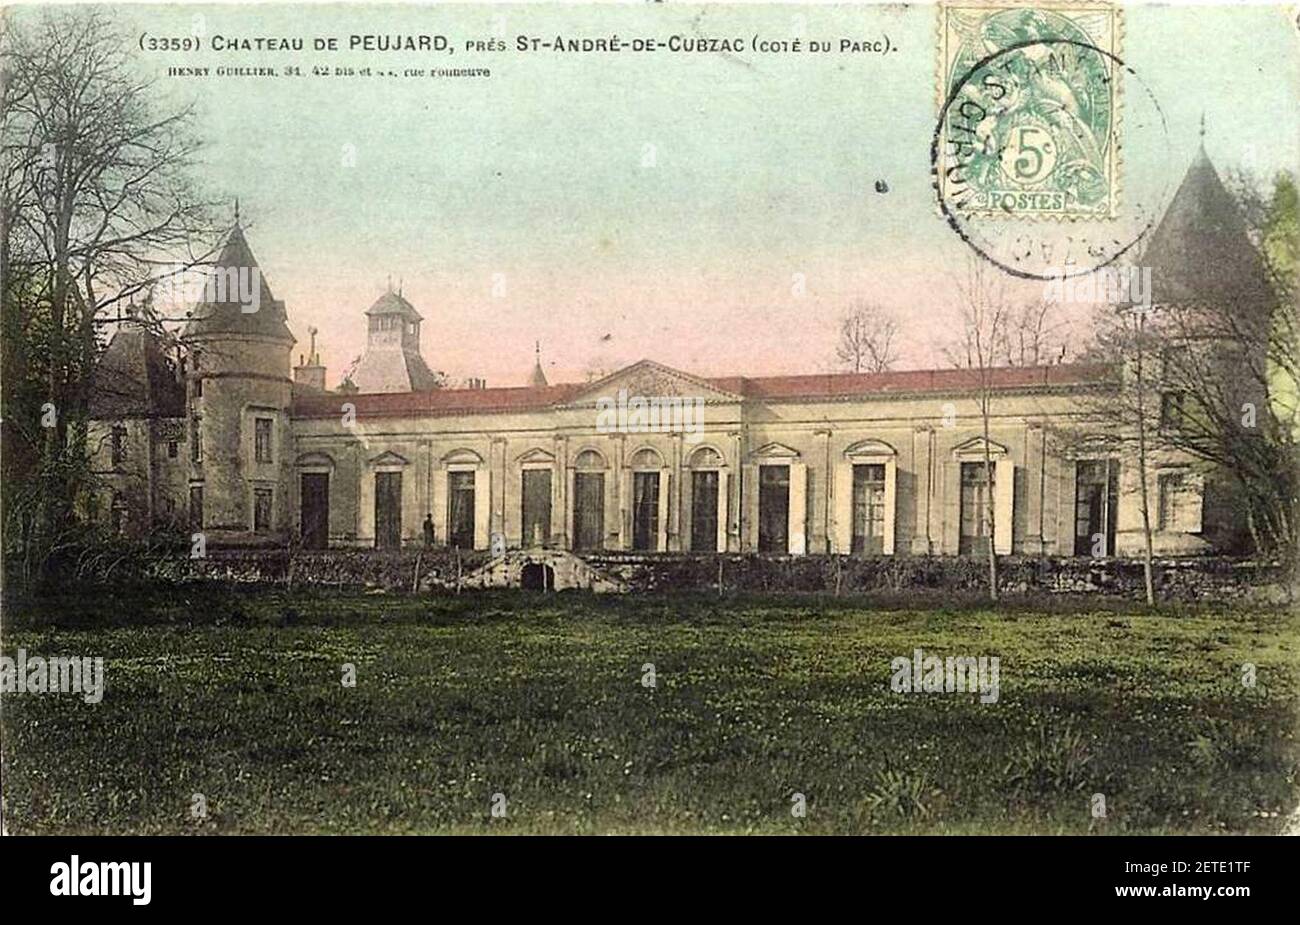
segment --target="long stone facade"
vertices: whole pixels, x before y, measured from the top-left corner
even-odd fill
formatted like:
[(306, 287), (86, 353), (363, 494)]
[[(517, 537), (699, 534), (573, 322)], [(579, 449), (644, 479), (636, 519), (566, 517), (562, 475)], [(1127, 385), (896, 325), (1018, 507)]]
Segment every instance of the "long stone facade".
[[(1001, 370), (988, 433), (994, 485), (981, 484), (986, 446), (971, 373), (952, 371), (779, 379), (701, 380), (645, 360), (595, 384), (402, 396), (316, 395), (301, 398), (293, 408), (295, 468), (329, 479), (329, 543), (341, 545), (383, 545), (382, 482), (401, 486), (397, 511), (403, 543), (423, 542), (423, 520), (429, 515), (438, 546), (466, 539), (454, 535), (461, 509), (474, 511), (468, 546), (489, 548), (495, 535), (504, 547), (553, 546), (561, 549), (789, 553), (957, 554), (986, 540), (981, 504), (992, 495), (997, 552), (1074, 553), (1077, 465), (1048, 450), (1047, 428), (1078, 414), (1078, 395), (1105, 388), (1105, 368), (1070, 366)], [(700, 398), (698, 428), (652, 431), (637, 421), (602, 433), (599, 411), (620, 396)], [(963, 463), (966, 467), (966, 540), (962, 543)], [(302, 512), (301, 486), (291, 486), (290, 508)]]
[[(101, 487), (92, 509), (123, 533), (143, 535), (163, 527), (182, 527), (214, 543), (388, 548), (423, 544), (493, 550), (548, 548), (593, 553), (605, 551), (879, 555), (980, 555), (986, 553), (1105, 556), (1138, 554), (1144, 543), (1135, 460), (1082, 450), (1091, 412), (1120, 381), (1123, 370), (1089, 364), (957, 370), (763, 377), (701, 377), (645, 359), (593, 383), (547, 384), (538, 362), (526, 387), (443, 388), (419, 355), (420, 314), (400, 294), (386, 293), (357, 322), (367, 324), (370, 350), (340, 389), (329, 392), (314, 347), (293, 370), (289, 312), (272, 294), (237, 224), (215, 268), (218, 276), (254, 272), (258, 309), (219, 299), (199, 304), (178, 341), (178, 362), (169, 364), (166, 347), (136, 324), (123, 324), (102, 363), (92, 440)], [(1187, 458), (1161, 451), (1149, 459), (1147, 488), (1156, 553), (1166, 555), (1231, 550), (1233, 512), (1216, 502), (1213, 480)], [(1223, 232), (1227, 196), (1202, 151), (1154, 236), (1157, 247), (1176, 254)], [(1180, 278), (1177, 268), (1164, 267), (1160, 279)]]

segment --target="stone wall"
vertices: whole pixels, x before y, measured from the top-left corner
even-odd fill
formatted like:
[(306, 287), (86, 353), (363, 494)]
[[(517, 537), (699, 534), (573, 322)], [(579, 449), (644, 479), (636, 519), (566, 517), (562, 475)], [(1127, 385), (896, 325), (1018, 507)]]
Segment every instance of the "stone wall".
[(345, 588), (374, 587), (396, 590), (427, 589), (441, 584), (455, 584), (456, 574), (468, 575), (487, 561), (487, 552), (456, 552), (443, 549), (390, 551), (362, 550), (296, 551), (291, 554), (282, 549), (211, 549), (205, 558), (191, 558), (183, 552), (171, 553), (146, 552), (114, 563), (110, 572), (106, 568), (89, 570), (81, 577), (93, 581), (131, 580), (176, 582), (210, 580), (246, 583), (305, 584)]
[[(824, 555), (791, 556), (600, 553), (580, 557), (598, 572), (631, 591), (714, 591), (720, 582), (726, 592), (937, 593), (981, 595), (987, 587), (987, 563), (984, 559), (930, 556), (856, 558)], [(488, 552), (408, 549), (397, 551), (357, 550), (302, 551), (235, 549), (210, 550), (205, 559), (190, 559), (182, 548), (167, 552), (155, 549), (105, 558), (78, 576), (85, 581), (183, 581), (198, 580), (426, 590), (456, 586), (457, 574), (466, 579), (492, 561)], [(1143, 595), (1143, 568), (1139, 560), (1000, 556), (1000, 586), (1005, 595), (1099, 594), (1140, 599)], [(1252, 595), (1282, 599), (1281, 568), (1274, 564), (1223, 558), (1157, 560), (1154, 578), (1158, 598), (1166, 600), (1229, 599)]]
[[(854, 558), (842, 556), (773, 557), (749, 555), (710, 556), (609, 554), (586, 557), (593, 565), (627, 583), (634, 590), (716, 588), (720, 579), (725, 590), (863, 593), (925, 591), (979, 594), (987, 589), (988, 567), (986, 559), (932, 556)], [(1140, 598), (1144, 596), (1143, 566), (1140, 560), (1033, 556), (999, 556), (999, 587), (1004, 594), (1095, 594)], [(1157, 597), (1167, 600), (1237, 598), (1259, 593), (1281, 595), (1281, 568), (1273, 564), (1226, 558), (1187, 558), (1157, 560), (1153, 576)]]

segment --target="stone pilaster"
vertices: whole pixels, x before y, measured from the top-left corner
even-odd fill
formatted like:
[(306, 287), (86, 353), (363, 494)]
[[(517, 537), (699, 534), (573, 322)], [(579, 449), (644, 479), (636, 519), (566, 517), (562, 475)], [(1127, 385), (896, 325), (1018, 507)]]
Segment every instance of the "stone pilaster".
[(919, 425), (913, 429), (913, 457), (915, 469), (915, 523), (910, 552), (916, 555), (927, 555), (935, 552), (935, 545), (933, 528), (936, 462), (934, 458), (935, 433), (931, 425)]

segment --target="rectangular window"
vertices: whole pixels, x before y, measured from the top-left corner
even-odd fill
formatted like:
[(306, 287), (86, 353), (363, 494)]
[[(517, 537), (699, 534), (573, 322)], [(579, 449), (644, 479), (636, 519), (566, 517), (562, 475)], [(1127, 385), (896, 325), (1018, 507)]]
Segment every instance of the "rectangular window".
[(272, 431), (273, 419), (267, 418), (255, 418), (255, 461), (259, 463), (272, 463)]
[(1184, 393), (1180, 391), (1168, 391), (1161, 394), (1159, 426), (1162, 431), (1169, 431), (1178, 429), (1181, 425), (1184, 412)]
[(201, 417), (198, 415), (193, 415), (190, 420), (190, 455), (191, 461), (197, 463), (202, 461), (201, 436)]
[(255, 488), (253, 492), (253, 521), (254, 531), (259, 533), (268, 532), (271, 528), (273, 492), (271, 488)]
[(790, 486), (790, 467), (785, 465), (765, 465), (759, 467), (759, 515), (758, 546), (759, 552), (788, 553)]
[(1197, 527), (1193, 520), (1195, 501), (1193, 494), (1194, 490), (1187, 472), (1168, 472), (1159, 474), (1157, 481), (1158, 489), (1158, 529), (1164, 531), (1195, 531)]
[(117, 467), (125, 462), (126, 454), (126, 430), (124, 426), (116, 425), (112, 428), (111, 435), (111, 448), (112, 464)]
[(451, 471), (448, 478), (448, 537), (450, 546), (462, 549), (473, 549), (475, 541), (475, 471)]
[(633, 549), (643, 551), (655, 551), (658, 547), (660, 481), (660, 472), (633, 472)]
[(716, 552), (718, 543), (719, 471), (701, 470), (692, 473), (692, 516), (691, 547), (692, 551)]
[(174, 440), (169, 440), (167, 446), (167, 450), (168, 458), (173, 459), (178, 458), (178, 441)]
[(195, 377), (193, 380), (193, 398), (201, 398), (203, 394), (203, 380), (199, 377)]
[(959, 553), (963, 555), (987, 555), (991, 538), (989, 520), (994, 488), (994, 474), (992, 469), (987, 470), (984, 462), (962, 462), (961, 467), (960, 522)]
[(202, 485), (191, 485), (189, 491), (189, 525), (192, 530), (201, 530), (204, 522), (204, 501)]

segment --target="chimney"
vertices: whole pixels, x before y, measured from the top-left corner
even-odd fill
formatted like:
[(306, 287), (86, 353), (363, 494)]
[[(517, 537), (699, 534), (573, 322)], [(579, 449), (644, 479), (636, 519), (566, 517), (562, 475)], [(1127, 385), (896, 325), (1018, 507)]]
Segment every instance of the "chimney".
[(325, 391), (326, 367), (318, 365), (299, 365), (293, 369), (293, 379), (295, 384), (319, 390)]
[(295, 384), (322, 391), (326, 391), (326, 368), (320, 364), (319, 356), (316, 350), (316, 339), (317, 329), (313, 326), (310, 330), (311, 341), (309, 352), (305, 359), (300, 353), (300, 364), (293, 369), (293, 379)]

